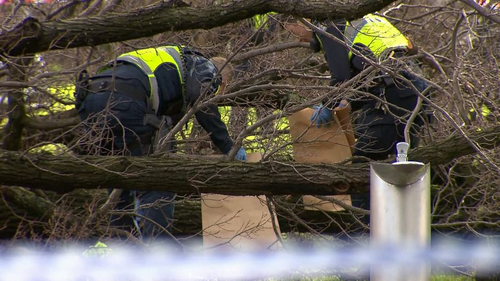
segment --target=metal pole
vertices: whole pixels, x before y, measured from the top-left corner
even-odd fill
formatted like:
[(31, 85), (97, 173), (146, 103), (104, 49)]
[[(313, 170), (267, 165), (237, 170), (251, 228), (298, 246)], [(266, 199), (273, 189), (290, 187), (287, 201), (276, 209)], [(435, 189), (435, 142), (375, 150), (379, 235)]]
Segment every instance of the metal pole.
[[(391, 164), (381, 163), (371, 163), (370, 196), (371, 203), (370, 220), (370, 242), (373, 249), (394, 249), (398, 251), (424, 251), (430, 247), (430, 165), (407, 160), (408, 143), (397, 143), (398, 153), (397, 162)], [(430, 280), (430, 264), (422, 260), (412, 261), (405, 265), (401, 259), (393, 262), (399, 266), (388, 266), (382, 262), (380, 266), (372, 265), (370, 276), (372, 281), (419, 281)]]

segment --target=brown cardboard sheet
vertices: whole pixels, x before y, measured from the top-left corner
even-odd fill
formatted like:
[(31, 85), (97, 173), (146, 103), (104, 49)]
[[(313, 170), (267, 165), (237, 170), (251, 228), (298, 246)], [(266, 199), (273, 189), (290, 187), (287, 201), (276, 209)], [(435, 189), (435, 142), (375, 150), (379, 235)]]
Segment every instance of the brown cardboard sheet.
[[(272, 218), (277, 223), (277, 216), (271, 217), (266, 201), (265, 196), (232, 196), (213, 194), (201, 194), (202, 228), (203, 226), (203, 243), (204, 249), (212, 249), (226, 251), (238, 250), (239, 251), (246, 251), (277, 250), (281, 249), (281, 245), (273, 228)], [(257, 153), (249, 153), (247, 162), (257, 162), (261, 160), (261, 155)], [(277, 224), (277, 233), (280, 233), (279, 226)]]
[[(295, 161), (299, 163), (335, 163), (340, 162), (352, 156), (352, 147), (354, 144), (354, 136), (350, 119), (350, 107), (341, 108), (335, 108), (333, 121), (326, 126), (318, 128), (310, 120), (314, 110), (308, 108), (295, 113), (289, 117), (290, 131), (293, 141), (293, 149)], [(343, 207), (330, 201), (322, 200), (314, 196), (306, 195), (302, 197), (306, 210), (340, 211), (344, 209)], [(350, 195), (335, 195), (326, 197), (341, 201), (346, 204), (351, 205)]]
[(355, 138), (351, 120), (351, 114), (350, 116), (351, 108), (349, 104), (347, 107), (341, 108), (338, 107), (334, 109), (335, 114), (343, 131), (345, 134), (348, 143), (352, 153), (354, 146), (355, 142)]

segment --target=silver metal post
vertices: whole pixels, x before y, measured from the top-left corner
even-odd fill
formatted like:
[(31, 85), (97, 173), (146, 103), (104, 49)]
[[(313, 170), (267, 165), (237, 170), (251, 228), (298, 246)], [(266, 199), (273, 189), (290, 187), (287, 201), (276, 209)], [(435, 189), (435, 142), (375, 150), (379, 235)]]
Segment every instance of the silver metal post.
[[(371, 203), (370, 220), (370, 244), (375, 249), (388, 248), (397, 249), (397, 251), (407, 251), (411, 250), (424, 251), (430, 247), (430, 165), (407, 160), (408, 143), (397, 143), (398, 154), (397, 162), (391, 164), (381, 163), (371, 163), (370, 196)], [(370, 275), (372, 281), (419, 281), (430, 280), (430, 265), (424, 261), (418, 261), (402, 266), (372, 266)]]

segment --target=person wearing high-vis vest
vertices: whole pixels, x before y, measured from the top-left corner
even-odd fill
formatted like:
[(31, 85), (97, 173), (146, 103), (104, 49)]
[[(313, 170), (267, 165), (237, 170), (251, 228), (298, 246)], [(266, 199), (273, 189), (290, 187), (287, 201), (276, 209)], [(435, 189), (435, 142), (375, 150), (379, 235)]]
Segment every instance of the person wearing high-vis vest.
[[(121, 55), (116, 59), (99, 70), (95, 76), (79, 79), (76, 95), (76, 108), (89, 133), (94, 136), (95, 142), (88, 144), (85, 153), (97, 153), (103, 155), (116, 155), (139, 156), (148, 155), (156, 149), (157, 134), (175, 125), (200, 96), (217, 94), (222, 91), (225, 85), (232, 78), (232, 71), (230, 65), (218, 75), (223, 59), (208, 59), (195, 50), (184, 46), (176, 46), (172, 45), (133, 51)], [(157, 224), (171, 231), (174, 211), (174, 193), (155, 191), (133, 191), (123, 190), (115, 209), (133, 211), (138, 206), (138, 213), (142, 219), (140, 228), (136, 219), (130, 216), (112, 216), (111, 223), (115, 227), (142, 234), (143, 239), (148, 240), (155, 238), (167, 238), (171, 236), (155, 225)], [(233, 146), (233, 142), (215, 104), (211, 104), (194, 113), (197, 121), (208, 133), (211, 140), (222, 153), (228, 154)], [(246, 150), (241, 146), (235, 158), (242, 161), (246, 160)], [(171, 145), (165, 149), (173, 149)]]
[[(396, 154), (396, 142), (405, 141), (404, 134), (406, 123), (418, 101), (418, 95), (413, 88), (402, 79), (378, 71), (363, 90), (375, 97), (365, 94), (360, 94), (341, 102), (324, 101), (321, 105), (315, 106), (315, 111), (311, 119), (318, 127), (333, 120), (332, 109), (337, 106), (342, 106), (349, 103), (353, 111), (361, 110), (359, 116), (354, 122), (357, 141), (352, 156), (362, 156), (375, 160), (386, 160), (390, 154)], [(350, 22), (343, 21), (331, 22), (325, 26), (325, 31), (341, 40), (344, 44), (338, 42), (319, 32), (312, 37), (311, 48), (315, 51), (323, 50), (331, 76), (330, 85), (335, 86), (354, 77), (370, 65), (368, 60), (391, 65), (403, 66), (404, 56), (413, 51), (413, 47), (410, 41), (395, 27), (385, 18), (373, 14), (369, 14), (358, 20)], [(419, 69), (416, 63), (405, 60), (404, 64), (410, 66), (412, 71), (402, 70), (398, 72), (409, 81), (421, 92), (427, 87), (425, 81), (412, 73), (418, 73)], [(411, 146), (416, 147), (418, 140), (414, 135), (424, 123), (425, 118), (421, 114), (413, 122), (411, 138)], [(359, 201), (354, 194), (352, 205), (369, 209), (369, 201), (367, 196), (363, 195)]]
[[(350, 22), (338, 22), (326, 26), (326, 31), (346, 43), (342, 44), (322, 34), (315, 34), (311, 42), (311, 48), (316, 51), (323, 50), (331, 76), (330, 85), (334, 86), (352, 78), (369, 66), (368, 59), (378, 62), (393, 60), (393, 65), (407, 54), (412, 46), (407, 38), (385, 18), (370, 13), (361, 19)], [(357, 141), (354, 152), (354, 156), (364, 156), (374, 160), (382, 160), (395, 153), (395, 143), (404, 140), (404, 133), (405, 121), (416, 106), (418, 95), (411, 86), (406, 84), (403, 80), (383, 73), (377, 73), (365, 91), (379, 98), (372, 98), (367, 95), (356, 96), (349, 101), (353, 111), (362, 110), (363, 114), (356, 120), (357, 128)], [(330, 121), (332, 117), (330, 108), (340, 104), (330, 104), (326, 102), (321, 106), (317, 106), (312, 120), (319, 126)], [(422, 79), (408, 71), (401, 70), (399, 74), (411, 81), (419, 91), (423, 91), (427, 85)], [(414, 73), (419, 71), (416, 64), (408, 61)], [(417, 118), (414, 123), (421, 126), (424, 122), (423, 118)], [(358, 57), (347, 45), (358, 51), (363, 55)], [(418, 143), (416, 139), (410, 143), (414, 146)]]

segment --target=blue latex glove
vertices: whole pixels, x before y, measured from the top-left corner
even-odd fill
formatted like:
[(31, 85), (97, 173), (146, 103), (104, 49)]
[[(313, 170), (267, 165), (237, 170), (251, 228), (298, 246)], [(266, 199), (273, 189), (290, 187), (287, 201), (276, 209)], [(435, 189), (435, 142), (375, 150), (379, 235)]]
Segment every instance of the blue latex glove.
[(328, 123), (333, 120), (333, 115), (331, 110), (325, 107), (318, 105), (312, 106), (315, 111), (311, 117), (310, 121), (316, 123), (316, 127), (319, 128), (323, 125), (328, 126), (327, 122)]
[(247, 161), (247, 155), (245, 150), (244, 147), (241, 147), (238, 151), (235, 157), (235, 159), (242, 161)]

